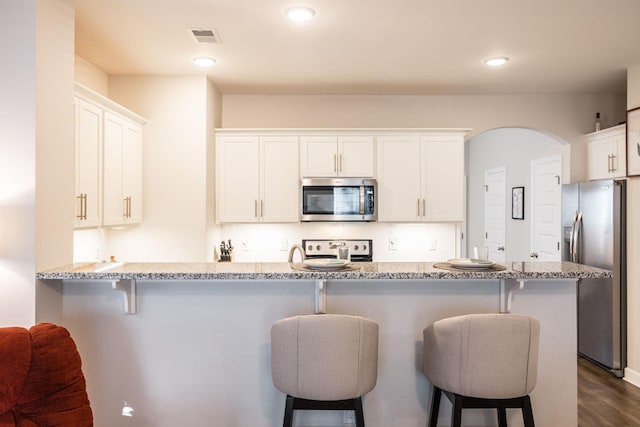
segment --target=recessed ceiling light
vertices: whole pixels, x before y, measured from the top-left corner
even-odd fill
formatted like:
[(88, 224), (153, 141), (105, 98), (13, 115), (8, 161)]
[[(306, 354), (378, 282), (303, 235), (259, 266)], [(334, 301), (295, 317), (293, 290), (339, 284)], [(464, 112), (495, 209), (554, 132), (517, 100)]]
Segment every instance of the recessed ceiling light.
[(315, 14), (315, 10), (309, 7), (300, 6), (298, 7), (291, 7), (286, 9), (285, 13), (291, 20), (299, 22), (306, 21), (310, 20)]
[(202, 57), (197, 57), (193, 58), (194, 63), (198, 65), (198, 66), (205, 67), (214, 66), (212, 65), (216, 64), (216, 60), (214, 58), (201, 56)]
[(493, 66), (494, 67), (504, 65), (510, 59), (507, 57), (492, 57), (494, 58), (489, 58), (484, 61), (485, 64), (489, 66)]

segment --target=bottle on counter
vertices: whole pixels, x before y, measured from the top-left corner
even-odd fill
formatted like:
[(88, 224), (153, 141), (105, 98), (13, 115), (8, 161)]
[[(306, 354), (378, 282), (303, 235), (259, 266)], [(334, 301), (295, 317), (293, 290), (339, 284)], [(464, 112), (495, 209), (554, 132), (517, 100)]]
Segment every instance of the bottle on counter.
[(597, 112), (595, 122), (595, 131), (600, 131), (601, 129), (601, 123), (600, 114), (601, 113)]

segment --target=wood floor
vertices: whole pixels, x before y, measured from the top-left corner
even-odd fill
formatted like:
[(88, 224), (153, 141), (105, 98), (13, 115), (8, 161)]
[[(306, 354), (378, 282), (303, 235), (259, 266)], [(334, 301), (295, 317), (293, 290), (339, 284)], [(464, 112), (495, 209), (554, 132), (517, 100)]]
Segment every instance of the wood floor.
[(578, 358), (578, 427), (625, 427), (640, 426), (640, 389), (582, 358)]

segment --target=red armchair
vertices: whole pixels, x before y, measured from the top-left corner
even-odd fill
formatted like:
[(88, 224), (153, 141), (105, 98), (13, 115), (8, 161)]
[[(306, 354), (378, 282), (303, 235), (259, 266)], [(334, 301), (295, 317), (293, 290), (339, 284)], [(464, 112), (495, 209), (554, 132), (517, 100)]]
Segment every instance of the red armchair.
[(87, 393), (85, 380), (81, 367), (81, 359), (74, 342), (69, 333), (64, 327), (43, 323), (27, 329), (16, 327), (0, 328), (0, 427), (93, 427), (93, 417)]

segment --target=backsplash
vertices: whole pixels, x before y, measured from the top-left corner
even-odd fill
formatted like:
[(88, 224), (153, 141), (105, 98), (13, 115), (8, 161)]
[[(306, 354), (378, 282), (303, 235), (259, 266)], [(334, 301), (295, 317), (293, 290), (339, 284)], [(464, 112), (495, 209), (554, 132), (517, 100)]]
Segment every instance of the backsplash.
[[(217, 259), (220, 240), (231, 240), (233, 247), (232, 260), (236, 262), (287, 262), (289, 250), (292, 245), (301, 243), (302, 239), (373, 239), (373, 261), (383, 262), (390, 261), (440, 261), (459, 256), (456, 248), (461, 246), (455, 224), (445, 223), (415, 224), (393, 223), (314, 223), (293, 224), (235, 224), (221, 225), (216, 228), (214, 244), (207, 250), (206, 261)], [(110, 229), (91, 229), (89, 230), (78, 230), (74, 232), (74, 262), (92, 262), (104, 260), (113, 254), (119, 260), (123, 257), (110, 243)], [(184, 252), (179, 246), (167, 250), (160, 259), (151, 260), (143, 255), (127, 254), (128, 260), (140, 260), (162, 262), (183, 261), (180, 255)], [(197, 259), (193, 262), (201, 262), (203, 259)]]

